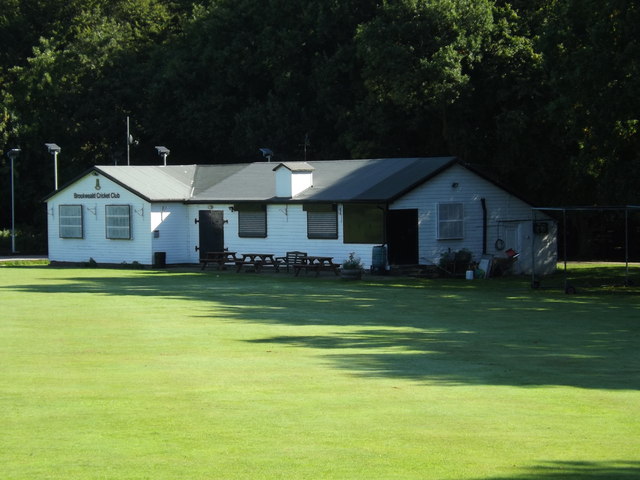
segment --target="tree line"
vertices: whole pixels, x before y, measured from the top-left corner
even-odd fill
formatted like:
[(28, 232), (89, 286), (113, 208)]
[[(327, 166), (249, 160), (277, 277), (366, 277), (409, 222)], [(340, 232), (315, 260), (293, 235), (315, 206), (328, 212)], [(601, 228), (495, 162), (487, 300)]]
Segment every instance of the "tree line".
[(636, 33), (640, 18), (640, 5), (632, 0), (0, 0), (0, 203), (0, 227), (9, 225), (9, 163), (4, 153), (18, 145), (22, 150), (15, 167), (18, 223), (45, 223), (41, 199), (53, 190), (53, 162), (43, 143), (52, 141), (63, 147), (59, 157), (60, 184), (70, 180), (94, 164), (127, 164), (126, 118), (130, 117), (130, 164), (160, 164), (154, 145), (168, 146), (170, 164), (217, 163), (261, 161), (260, 146), (274, 150), (274, 160), (328, 159), (454, 155), (492, 174), (502, 183), (537, 204), (637, 204), (640, 181), (640, 45)]

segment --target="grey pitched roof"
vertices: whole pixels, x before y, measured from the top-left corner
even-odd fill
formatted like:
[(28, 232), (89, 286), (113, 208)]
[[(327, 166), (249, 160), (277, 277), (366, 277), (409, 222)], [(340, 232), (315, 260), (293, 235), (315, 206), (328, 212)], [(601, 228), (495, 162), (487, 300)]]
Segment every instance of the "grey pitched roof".
[(196, 169), (195, 165), (183, 166), (160, 167), (152, 166), (98, 166), (94, 168), (138, 195), (149, 200), (168, 200), (189, 198), (191, 194), (192, 183)]
[[(331, 160), (287, 163), (278, 165), (267, 162), (240, 164), (169, 166), (97, 166), (93, 168), (131, 191), (150, 201), (183, 201), (195, 203), (260, 202), (381, 202), (394, 200), (431, 178), (458, 161), (453, 157), (433, 157), (429, 158), (395, 158), (348, 160)], [(291, 199), (276, 198), (274, 172), (281, 165), (293, 171), (313, 171), (313, 186)]]
[(395, 199), (432, 177), (456, 161), (455, 157), (439, 157), (435, 158), (400, 158), (313, 162), (315, 168), (313, 187), (296, 196), (296, 200), (323, 201), (350, 201), (359, 202), (386, 201)]

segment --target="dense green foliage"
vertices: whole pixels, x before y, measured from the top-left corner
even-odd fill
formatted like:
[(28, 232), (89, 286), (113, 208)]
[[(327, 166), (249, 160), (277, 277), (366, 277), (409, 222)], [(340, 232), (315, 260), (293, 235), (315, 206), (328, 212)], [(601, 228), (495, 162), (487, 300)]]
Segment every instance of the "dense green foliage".
[[(401, 0), (392, 2), (381, 0), (0, 0), (0, 151), (20, 145), (22, 153), (16, 167), (16, 184), (20, 192), (17, 217), (20, 223), (41, 223), (41, 198), (53, 189), (53, 163), (43, 144), (50, 141), (61, 145), (60, 176), (62, 184), (94, 164), (126, 163), (126, 116), (131, 117), (131, 132), (139, 144), (130, 146), (133, 164), (158, 163), (153, 145), (164, 144), (171, 149), (170, 163), (220, 163), (261, 160), (258, 147), (270, 146), (280, 159), (455, 155), (495, 174), (498, 178), (537, 203), (637, 203), (640, 184), (640, 44), (635, 33), (640, 20), (640, 7), (634, 0)], [(5, 155), (0, 166), (0, 226), (8, 225), (9, 171)]]

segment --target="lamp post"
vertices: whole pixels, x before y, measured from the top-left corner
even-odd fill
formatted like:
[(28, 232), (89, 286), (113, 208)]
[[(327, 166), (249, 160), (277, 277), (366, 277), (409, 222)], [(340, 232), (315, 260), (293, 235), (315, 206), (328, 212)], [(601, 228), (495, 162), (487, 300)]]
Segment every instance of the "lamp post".
[(133, 145), (138, 145), (139, 142), (130, 134), (130, 127), (129, 116), (127, 116), (126, 119), (126, 136), (127, 136), (126, 140), (127, 148), (126, 152), (127, 160), (127, 164), (129, 167), (130, 163), (130, 146)]
[(54, 179), (55, 191), (59, 190), (58, 189), (58, 167), (57, 156), (61, 149), (57, 144), (53, 143), (45, 143), (45, 145), (48, 149), (48, 152), (53, 154), (54, 158)]
[(14, 179), (14, 161), (18, 156), (22, 149), (16, 148), (12, 148), (7, 154), (11, 162), (10, 166), (11, 172), (11, 248), (12, 254), (16, 254), (15, 241), (15, 212)]
[(165, 167), (167, 164), (167, 156), (169, 155), (170, 151), (169, 149), (163, 146), (155, 146), (155, 148), (160, 156), (162, 156), (164, 165)]

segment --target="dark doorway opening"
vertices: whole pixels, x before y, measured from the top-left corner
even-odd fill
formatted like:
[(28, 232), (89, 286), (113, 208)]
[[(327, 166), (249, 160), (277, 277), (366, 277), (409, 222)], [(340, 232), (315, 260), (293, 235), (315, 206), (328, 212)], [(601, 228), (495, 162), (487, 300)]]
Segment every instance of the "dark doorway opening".
[(418, 209), (406, 209), (404, 210), (389, 210), (387, 218), (387, 238), (389, 263), (392, 265), (416, 265), (419, 263), (418, 258)]
[(199, 249), (201, 258), (208, 252), (219, 252), (224, 250), (224, 226), (223, 211), (219, 210), (199, 210)]

